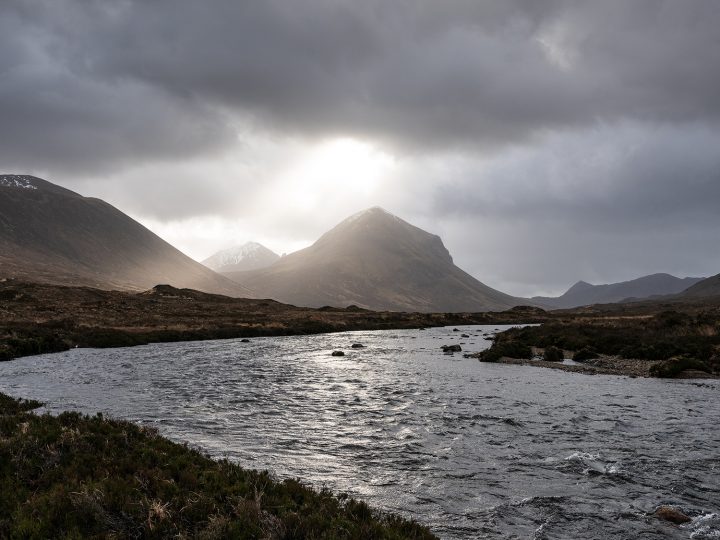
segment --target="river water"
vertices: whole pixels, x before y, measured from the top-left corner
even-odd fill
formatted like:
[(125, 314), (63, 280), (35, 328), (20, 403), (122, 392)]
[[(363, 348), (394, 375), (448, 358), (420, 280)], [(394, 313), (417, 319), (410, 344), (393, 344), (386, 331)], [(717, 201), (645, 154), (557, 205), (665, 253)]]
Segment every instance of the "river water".
[[(608, 376), (590, 376), (532, 367), (487, 364), (440, 352), (440, 345), (460, 343), (465, 351), (479, 351), (489, 346), (483, 336), (501, 325), (419, 330), (355, 332), (311, 336), (162, 344), (123, 349), (82, 349), (0, 363), (0, 392), (45, 401), (50, 412), (69, 410), (106, 414), (158, 427), (162, 434), (251, 468), (272, 470), (278, 477), (298, 477), (309, 483), (357, 496), (380, 508), (397, 512), (428, 524), (442, 538), (614, 539), (619, 538), (720, 539), (720, 381), (658, 380)], [(660, 504), (676, 505), (695, 519), (682, 527), (661, 522), (650, 515)], [(347, 352), (345, 357), (330, 356), (338, 348)], [(352, 342), (365, 344), (364, 349), (350, 349)]]

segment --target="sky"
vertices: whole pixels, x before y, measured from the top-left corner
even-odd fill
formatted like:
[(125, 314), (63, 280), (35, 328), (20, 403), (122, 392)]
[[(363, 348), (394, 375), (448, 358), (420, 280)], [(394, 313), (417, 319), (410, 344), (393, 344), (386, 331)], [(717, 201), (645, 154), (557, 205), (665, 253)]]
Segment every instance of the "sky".
[(720, 3), (715, 0), (562, 1), (558, 0), (205, 0), (2, 0), (0, 14), (0, 173), (34, 174), (86, 195), (105, 199), (199, 261), (220, 249), (254, 240), (282, 254), (304, 247), (344, 218), (367, 207), (379, 206), (443, 238), (457, 265), (489, 285), (515, 295), (559, 294), (578, 280), (604, 284), (662, 271), (681, 276), (710, 276), (720, 271)]

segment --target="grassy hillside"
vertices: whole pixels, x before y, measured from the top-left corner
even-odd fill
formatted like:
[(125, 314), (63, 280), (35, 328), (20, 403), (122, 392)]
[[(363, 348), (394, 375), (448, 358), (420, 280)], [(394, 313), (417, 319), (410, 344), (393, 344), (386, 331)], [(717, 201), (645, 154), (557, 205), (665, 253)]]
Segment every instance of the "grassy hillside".
[(374, 511), (365, 504), (342, 495), (337, 497), (326, 491), (315, 491), (294, 480), (277, 481), (268, 473), (245, 470), (226, 461), (214, 461), (198, 452), (160, 437), (154, 431), (126, 422), (66, 413), (57, 417), (29, 414), (39, 403), (16, 400), (0, 393), (0, 538), (177, 538), (298, 539), (302, 538), (393, 539), (435, 539), (427, 528), (399, 517)]
[[(190, 287), (204, 291), (238, 297), (252, 296), (251, 291), (219, 275), (185, 255), (136, 221), (102, 200), (85, 197), (36, 177), (5, 175), (6, 185), (0, 184), (0, 278), (13, 277), (47, 283), (90, 286), (104, 289), (145, 290), (159, 283), (167, 283), (180, 287)], [(12, 187), (17, 180), (28, 184), (28, 188)]]

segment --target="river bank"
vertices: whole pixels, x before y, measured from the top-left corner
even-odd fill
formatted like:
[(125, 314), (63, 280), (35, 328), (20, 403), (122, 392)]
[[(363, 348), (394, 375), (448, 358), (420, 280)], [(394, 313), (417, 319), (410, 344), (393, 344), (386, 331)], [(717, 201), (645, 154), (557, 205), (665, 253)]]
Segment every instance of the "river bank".
[(159, 436), (156, 431), (127, 422), (68, 412), (56, 416), (31, 414), (41, 403), (16, 399), (0, 393), (0, 537), (17, 538), (101, 537), (154, 538), (183, 537), (212, 538), (324, 538), (431, 539), (436, 538), (426, 527), (394, 515), (379, 512), (349, 497), (310, 489), (297, 480), (276, 481), (270, 473), (247, 470), (224, 460), (213, 460), (199, 452)]
[(529, 365), (585, 374), (621, 375), (633, 377), (684, 378), (720, 378), (720, 309), (711, 308), (695, 313), (664, 311), (656, 314), (632, 317), (594, 318), (581, 317), (558, 319), (541, 325), (510, 329), (495, 336), (492, 348), (469, 356), (481, 361), (520, 365)]
[[(508, 365), (518, 365), (539, 367), (589, 375), (609, 375), (622, 376), (634, 378), (639, 377), (654, 377), (652, 370), (653, 366), (661, 365), (663, 361), (653, 361), (608, 357), (593, 360), (583, 364), (575, 363), (571, 364), (546, 361), (538, 358), (530, 359), (522, 359), (503, 357), (497, 362)], [(677, 374), (672, 378), (685, 379), (720, 379), (720, 375), (689, 369)]]

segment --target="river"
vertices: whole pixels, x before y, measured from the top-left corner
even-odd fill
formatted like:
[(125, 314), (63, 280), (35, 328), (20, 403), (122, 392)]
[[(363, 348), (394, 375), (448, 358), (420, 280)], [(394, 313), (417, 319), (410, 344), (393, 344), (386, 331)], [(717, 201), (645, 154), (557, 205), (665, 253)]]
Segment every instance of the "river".
[[(42, 400), (50, 413), (73, 409), (92, 414), (99, 412), (157, 427), (164, 436), (196, 446), (215, 457), (226, 457), (246, 467), (271, 470), (279, 477), (298, 477), (314, 486), (349, 493), (385, 510), (401, 513), (429, 525), (442, 538), (616, 539), (621, 538), (720, 539), (720, 381), (635, 379), (611, 376), (590, 376), (534, 367), (488, 364), (440, 352), (440, 345), (461, 343), (464, 351), (480, 351), (490, 344), (483, 336), (505, 326), (472, 326), (418, 330), (353, 332), (322, 335), (162, 344), (122, 349), (82, 349), (0, 363), (0, 392)], [(662, 504), (678, 505), (694, 520), (681, 528), (660, 521), (649, 514)], [(333, 350), (344, 350), (345, 357), (331, 356)]]

